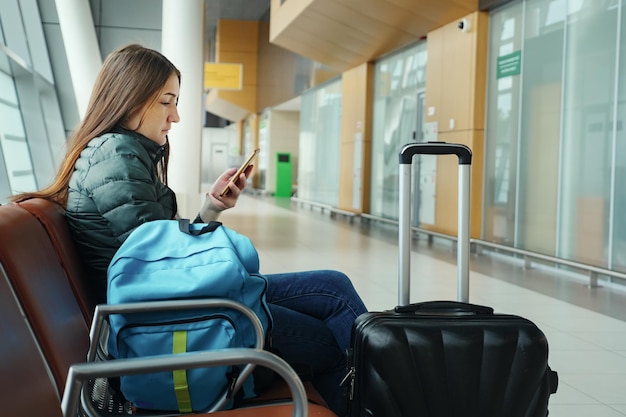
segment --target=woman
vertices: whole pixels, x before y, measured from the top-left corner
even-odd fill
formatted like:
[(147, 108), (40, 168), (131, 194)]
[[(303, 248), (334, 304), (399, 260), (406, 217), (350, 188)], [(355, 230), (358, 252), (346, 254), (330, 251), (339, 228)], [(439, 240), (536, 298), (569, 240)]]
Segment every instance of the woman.
[[(129, 45), (112, 52), (105, 61), (95, 83), (86, 115), (68, 141), (68, 150), (53, 184), (40, 191), (13, 196), (14, 201), (37, 197), (53, 200), (66, 208), (66, 217), (81, 256), (86, 265), (88, 284), (100, 302), (106, 302), (107, 268), (116, 251), (132, 231), (144, 222), (175, 218), (177, 211), (175, 194), (167, 185), (168, 133), (172, 125), (180, 120), (177, 108), (181, 77), (180, 71), (159, 52), (136, 45)], [(338, 271), (307, 271), (294, 273), (267, 275), (268, 285), (267, 299), (274, 322), (272, 337), (274, 349), (297, 370), (303, 379), (311, 380), (331, 409), (338, 413), (340, 403), (339, 381), (345, 372), (345, 353), (349, 345), (351, 326), (356, 317), (367, 310), (348, 278)], [(221, 211), (234, 207), (250, 173), (250, 166), (235, 183), (227, 185), (236, 168), (229, 169), (217, 179), (208, 193), (195, 221), (207, 223), (218, 218)], [(230, 186), (230, 192), (220, 196), (225, 186)]]

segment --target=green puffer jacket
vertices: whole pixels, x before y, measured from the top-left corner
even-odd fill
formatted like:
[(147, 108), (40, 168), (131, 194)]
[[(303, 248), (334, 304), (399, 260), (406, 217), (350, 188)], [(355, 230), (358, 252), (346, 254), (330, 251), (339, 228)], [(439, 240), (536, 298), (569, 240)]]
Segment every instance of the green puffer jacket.
[(66, 209), (66, 217), (78, 249), (85, 265), (90, 287), (99, 302), (106, 302), (107, 268), (116, 251), (135, 228), (145, 222), (162, 219), (171, 219), (175, 217), (177, 210), (175, 195), (172, 190), (160, 181), (157, 175), (156, 164), (164, 155), (165, 147), (135, 132), (120, 129), (93, 139), (82, 152), (75, 165), (75, 170), (70, 179), (68, 199)]

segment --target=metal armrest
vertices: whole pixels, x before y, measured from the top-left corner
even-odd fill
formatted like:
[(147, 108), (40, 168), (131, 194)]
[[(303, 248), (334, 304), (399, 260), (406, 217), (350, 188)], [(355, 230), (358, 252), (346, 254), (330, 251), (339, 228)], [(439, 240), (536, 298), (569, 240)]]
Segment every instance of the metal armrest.
[[(87, 362), (94, 362), (98, 346), (106, 318), (114, 314), (128, 314), (149, 312), (209, 308), (228, 308), (239, 311), (251, 321), (256, 335), (255, 348), (262, 351), (264, 343), (264, 331), (260, 320), (254, 311), (242, 303), (228, 299), (215, 298), (213, 299), (205, 299), (157, 301), (116, 304), (101, 304), (96, 306), (90, 332), (90, 345), (87, 357)], [(232, 393), (237, 392), (254, 369), (255, 363), (250, 363), (245, 366), (237, 380)], [(220, 410), (228, 401), (227, 390), (209, 411), (212, 412)], [(177, 369), (169, 366), (168, 370)]]
[(61, 405), (64, 417), (74, 417), (79, 415), (79, 406), (82, 388), (87, 380), (97, 378), (109, 378), (124, 375), (159, 372), (174, 369), (188, 369), (213, 366), (251, 364), (264, 366), (274, 371), (284, 379), (288, 385), (294, 400), (294, 417), (308, 417), (307, 397), (303, 384), (293, 369), (281, 358), (264, 350), (248, 348), (232, 348), (219, 350), (180, 354), (171, 356), (155, 356), (143, 358), (120, 359), (103, 362), (88, 362), (71, 366), (69, 370)]

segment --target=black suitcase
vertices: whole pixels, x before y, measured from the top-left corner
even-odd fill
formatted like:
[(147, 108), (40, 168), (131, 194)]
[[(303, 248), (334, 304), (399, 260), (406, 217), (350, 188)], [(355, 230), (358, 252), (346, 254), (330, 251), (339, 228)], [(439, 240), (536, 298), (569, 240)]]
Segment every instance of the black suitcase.
[[(465, 145), (436, 143), (413, 143), (405, 146), (400, 153), (399, 288), (399, 306), (391, 311), (366, 313), (358, 317), (353, 327), (346, 380), (348, 415), (352, 417), (372, 416), (381, 417), (545, 417), (548, 413), (549, 394), (556, 392), (558, 377), (548, 364), (548, 344), (545, 335), (531, 321), (514, 315), (494, 314), (493, 308), (469, 304), (469, 195), (471, 152)], [(458, 264), (458, 286), (457, 301), (437, 301), (409, 304), (410, 238), (410, 193), (411, 161), (415, 154), (457, 154), (459, 161), (459, 234), (457, 246)]]

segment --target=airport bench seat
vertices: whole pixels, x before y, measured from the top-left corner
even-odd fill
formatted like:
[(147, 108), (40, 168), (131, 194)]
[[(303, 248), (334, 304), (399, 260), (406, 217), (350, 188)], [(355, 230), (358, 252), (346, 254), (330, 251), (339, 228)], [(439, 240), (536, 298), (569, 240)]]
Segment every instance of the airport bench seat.
[[(0, 353), (2, 357), (2, 402), (14, 405), (6, 415), (16, 416), (37, 415), (63, 415), (61, 401), (66, 393), (66, 382), (73, 366), (77, 371), (90, 366), (102, 367), (98, 371), (107, 371), (107, 366), (112, 367), (111, 362), (85, 363), (90, 344), (89, 329), (96, 305), (84, 286), (82, 278), (83, 269), (76, 251), (61, 207), (42, 199), (33, 199), (20, 203), (0, 206), (0, 269), (2, 273), (0, 285), (0, 312), (3, 334), (16, 334), (13, 338), (0, 340)], [(252, 416), (291, 416), (294, 408), (287, 384), (279, 383), (251, 407), (217, 412), (210, 415), (227, 417)], [(335, 417), (309, 384), (306, 393), (309, 397), (309, 403), (305, 410), (308, 414), (323, 417)], [(260, 358), (267, 361), (273, 366), (275, 358)], [(47, 413), (40, 413), (36, 407), (46, 409)], [(41, 403), (55, 408), (54, 412)], [(28, 400), (39, 397), (41, 401)], [(251, 349), (249, 355), (256, 355)]]

